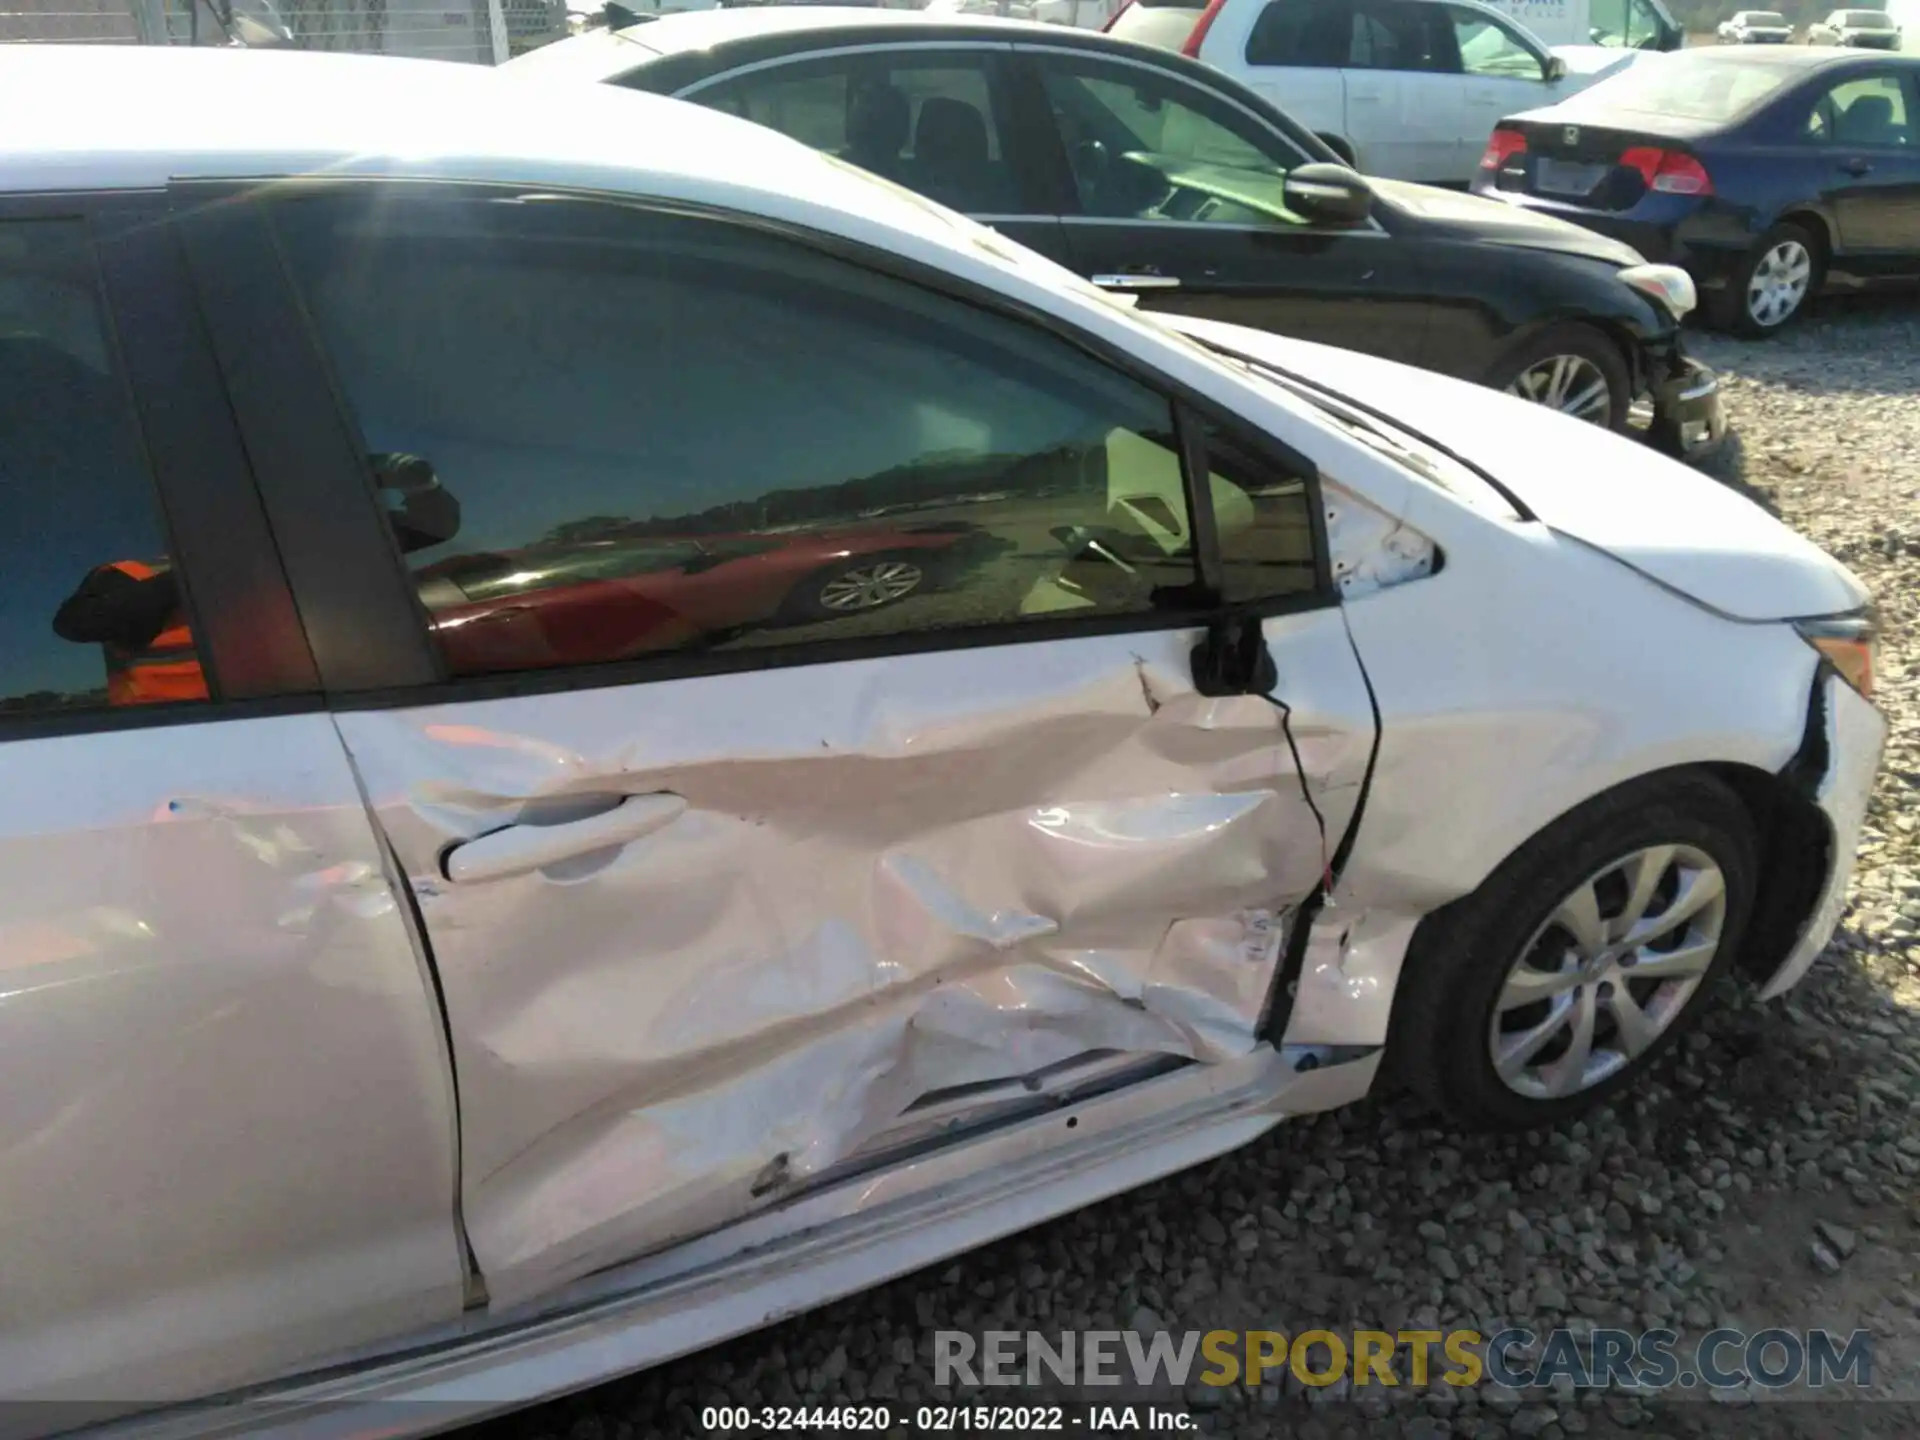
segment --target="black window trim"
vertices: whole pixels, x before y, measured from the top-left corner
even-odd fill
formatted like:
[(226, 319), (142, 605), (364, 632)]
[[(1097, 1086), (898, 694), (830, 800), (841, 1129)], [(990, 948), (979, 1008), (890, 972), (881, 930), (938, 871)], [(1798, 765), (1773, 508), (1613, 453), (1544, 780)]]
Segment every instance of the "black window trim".
[(199, 311), (198, 300), (164, 192), (157, 188), (0, 194), (0, 221), (69, 220), (84, 224), (92, 253), (95, 292), (142, 459), (210, 695), (206, 701), (131, 706), (0, 712), (0, 741), (223, 722), (321, 709), (319, 679)]
[[(1259, 458), (1302, 477), (1313, 548), (1314, 586), (1258, 602), (1229, 603), (1198, 593), (1191, 604), (1143, 614), (1031, 618), (963, 628), (802, 642), (719, 653), (675, 652), (626, 660), (468, 677), (448, 676), (429, 639), (425, 613), (378, 508), (353, 421), (277, 245), (275, 273), (253, 273), (207, 297), (210, 324), (216, 335), (285, 318), (290, 326), (275, 338), (298, 356), (233, 396), (244, 434), (279, 424), (274, 412), (314, 411), (291, 427), (306, 435), (331, 434), (338, 443), (306, 465), (260, 466), (261, 491), (275, 526), (309, 524), (297, 542), (283, 536), (293, 589), (313, 635), (316, 613), (331, 617), (333, 633), (316, 636), (314, 652), (330, 707), (337, 711), (384, 709), (621, 687), (709, 675), (1105, 635), (1199, 628), (1224, 614), (1264, 617), (1328, 608), (1341, 602), (1331, 571), (1321, 476), (1311, 460), (1273, 437), (1251, 433), (1243, 420), (1127, 352), (995, 291), (890, 251), (768, 217), (701, 203), (541, 184), (376, 177), (315, 177), (271, 182), (183, 182), (174, 187), (177, 199), (198, 215), (219, 214), (226, 223), (187, 229), (196, 271), (234, 259), (235, 243), (255, 245), (272, 230), (258, 193), (268, 183), (277, 195), (341, 188), (426, 189), (443, 196), (496, 196), (525, 190), (739, 225), (782, 238), (1051, 333), (1167, 399), (1185, 457), (1195, 417), (1203, 417)], [(382, 584), (358, 592), (350, 617), (324, 579), (375, 564), (385, 565)], [(354, 517), (325, 514), (344, 506), (311, 504), (315, 489), (352, 499), (356, 473), (361, 481)], [(1208, 495), (1206, 476), (1185, 473), (1193, 533), (1203, 535), (1191, 497)], [(1195, 578), (1222, 573), (1216, 538), (1210, 559), (1195, 558)], [(1215, 536), (1210, 512), (1204, 535)]]

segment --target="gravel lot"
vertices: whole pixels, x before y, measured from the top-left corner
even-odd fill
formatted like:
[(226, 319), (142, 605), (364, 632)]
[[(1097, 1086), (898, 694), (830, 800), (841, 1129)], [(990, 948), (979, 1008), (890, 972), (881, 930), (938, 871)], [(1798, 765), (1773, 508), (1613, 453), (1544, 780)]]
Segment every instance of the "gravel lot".
[[(1561, 1133), (1495, 1140), (1431, 1129), (1405, 1101), (1387, 1100), (1289, 1127), (1234, 1155), (824, 1310), (620, 1383), (482, 1428), (507, 1436), (603, 1440), (700, 1434), (702, 1405), (890, 1401), (895, 1411), (968, 1397), (931, 1387), (932, 1330), (1384, 1327), (1665, 1325), (1695, 1336), (1714, 1326), (1867, 1329), (1876, 1336), (1874, 1390), (1892, 1403), (1680, 1402), (1482, 1390), (1276, 1387), (1163, 1396), (1224, 1436), (1351, 1436), (1800, 1435), (1920, 1433), (1920, 1008), (1920, 513), (1920, 301), (1899, 298), (1827, 303), (1791, 335), (1760, 345), (1702, 336), (1695, 349), (1727, 377), (1737, 436), (1717, 471), (1854, 567), (1878, 592), (1887, 629), (1881, 691), (1894, 730), (1850, 912), (1829, 956), (1787, 1001), (1761, 1007), (1729, 985), (1707, 1023), (1632, 1100)], [(1037, 1400), (997, 1390), (975, 1398)]]

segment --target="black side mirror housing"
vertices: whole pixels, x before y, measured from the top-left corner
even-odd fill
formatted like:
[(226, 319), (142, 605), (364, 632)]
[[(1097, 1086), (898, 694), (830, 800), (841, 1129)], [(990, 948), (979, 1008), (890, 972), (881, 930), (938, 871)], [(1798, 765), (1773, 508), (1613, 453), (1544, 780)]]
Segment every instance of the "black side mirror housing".
[(1366, 179), (1347, 166), (1334, 163), (1313, 163), (1299, 167), (1287, 173), (1283, 186), (1283, 199), (1288, 209), (1314, 224), (1343, 228), (1362, 226), (1370, 218), (1374, 196)]
[(1551, 83), (1564, 79), (1568, 72), (1566, 61), (1562, 56), (1548, 56), (1542, 76), (1546, 82)]

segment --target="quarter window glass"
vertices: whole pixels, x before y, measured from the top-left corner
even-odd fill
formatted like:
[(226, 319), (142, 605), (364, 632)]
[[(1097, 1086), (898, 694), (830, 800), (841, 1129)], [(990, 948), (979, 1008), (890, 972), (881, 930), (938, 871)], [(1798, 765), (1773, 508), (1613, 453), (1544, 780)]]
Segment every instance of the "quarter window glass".
[(1283, 184), (1287, 170), (1305, 160), (1292, 146), (1229, 105), (1200, 90), (1133, 67), (1076, 64), (1049, 61), (1044, 73), (1047, 97), (1071, 162), (1081, 211), (1088, 215), (1131, 219), (1233, 223), (1300, 222), (1283, 204)]
[(1315, 552), (1306, 475), (1259, 453), (1210, 424), (1205, 427), (1212, 500), (1222, 555), (1222, 583), (1228, 602), (1252, 602), (1309, 591), (1315, 584)]
[(763, 124), (962, 211), (978, 214), (1010, 213), (1018, 209), (1014, 176), (1002, 146), (995, 87), (988, 78), (995, 57), (983, 53), (970, 59), (933, 60), (867, 55), (775, 67), (695, 92), (688, 98)]
[(1194, 579), (1180, 471), (1167, 400), (1048, 333), (748, 228), (589, 201), (327, 195), (278, 201), (275, 212), (298, 278), (369, 451), (414, 457), (416, 488), (449, 496), (458, 519), (451, 537), (403, 543), (439, 649), (456, 675), (617, 661), (671, 650), (759, 648), (854, 636), (917, 635), (1059, 615), (1145, 616), (1189, 595)]
[(103, 315), (94, 260), (83, 221), (0, 221), (0, 511), (6, 518), (6, 556), (0, 574), (0, 713), (47, 712), (204, 700), (208, 692), (131, 409)]
[(1805, 129), (1808, 136), (1817, 141), (1843, 146), (1904, 148), (1914, 143), (1905, 90), (1898, 76), (1887, 75), (1866, 77), (1838, 85), (1821, 97), (1811, 112)]
[(1463, 72), (1478, 76), (1540, 80), (1544, 72), (1539, 58), (1511, 32), (1476, 12), (1448, 7), (1453, 21), (1454, 36)]

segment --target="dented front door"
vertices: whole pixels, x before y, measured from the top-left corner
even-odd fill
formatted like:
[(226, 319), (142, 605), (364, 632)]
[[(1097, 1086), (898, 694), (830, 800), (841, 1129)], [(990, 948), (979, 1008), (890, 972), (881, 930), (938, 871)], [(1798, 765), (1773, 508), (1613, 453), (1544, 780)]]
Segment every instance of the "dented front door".
[[(344, 735), (417, 892), (446, 998), (461, 1091), (465, 1220), (496, 1303), (515, 1299), (774, 1202), (881, 1138), (923, 1097), (1105, 1051), (1222, 1061), (1253, 1047), (1278, 961), (1281, 913), (1311, 890), (1323, 867), (1318, 825), (1305, 804), (1273, 706), (1259, 697), (1201, 698), (1187, 675), (1194, 632), (1179, 630), (965, 650), (340, 717)], [(1337, 609), (1268, 621), (1310, 787), (1336, 837), (1350, 817), (1371, 738), (1366, 696)], [(477, 838), (528, 837), (521, 857), (541, 864), (461, 876)]]
[[(1156, 386), (1042, 327), (757, 225), (575, 197), (332, 185), (262, 203), (344, 398), (417, 594), (402, 623), (434, 646), (440, 678), (377, 709), (337, 701), (339, 730), (415, 894), (446, 1009), (459, 1094), (462, 1216), (492, 1299), (507, 1306), (593, 1269), (716, 1227), (875, 1155), (967, 1094), (1077, 1061), (1227, 1059), (1253, 1048), (1278, 964), (1281, 915), (1313, 887), (1350, 815), (1373, 739), (1366, 689), (1312, 543), (1310, 485), (1188, 417)], [(1181, 454), (1219, 451), (1210, 489), (1226, 594), (1291, 610), (1265, 622), (1307, 782), (1267, 698), (1203, 698), (1191, 680), (1198, 569)]]

